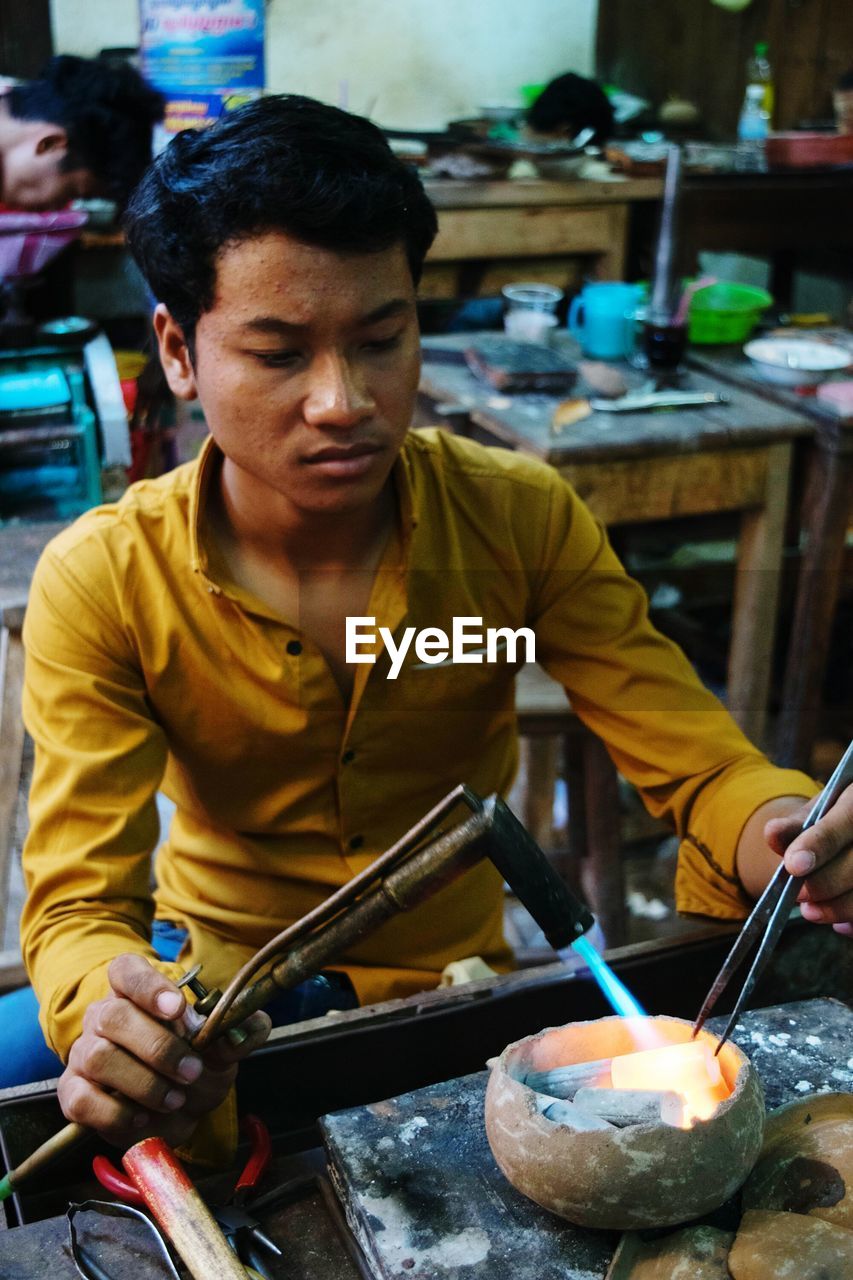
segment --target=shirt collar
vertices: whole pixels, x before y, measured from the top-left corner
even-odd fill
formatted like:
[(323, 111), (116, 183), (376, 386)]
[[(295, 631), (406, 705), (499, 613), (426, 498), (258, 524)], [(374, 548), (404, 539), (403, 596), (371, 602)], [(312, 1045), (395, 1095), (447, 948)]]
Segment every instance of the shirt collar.
[(209, 569), (209, 558), (202, 533), (207, 496), (212, 479), (220, 467), (222, 456), (212, 436), (208, 436), (200, 450), (194, 482), (190, 491), (189, 519), (190, 563), (192, 571), (207, 576)]
[(417, 527), (419, 520), (419, 496), (417, 491), (415, 470), (413, 466), (413, 448), (411, 435), (408, 433), (392, 470), (397, 497), (399, 522), (406, 542), (411, 531)]

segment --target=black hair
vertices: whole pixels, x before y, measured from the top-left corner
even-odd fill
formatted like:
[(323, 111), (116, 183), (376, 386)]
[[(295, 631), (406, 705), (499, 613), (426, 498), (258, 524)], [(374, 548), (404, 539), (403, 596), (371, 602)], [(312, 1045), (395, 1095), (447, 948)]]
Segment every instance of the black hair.
[(182, 329), (191, 350), (197, 318), (214, 304), (217, 255), (224, 247), (268, 231), (282, 231), (302, 242), (341, 252), (376, 252), (402, 242), (415, 283), (419, 282), (423, 261), (437, 231), (436, 214), (415, 171), (393, 154), (381, 130), (364, 118), (300, 95), (281, 95), (262, 98), (226, 113), (208, 130), (187, 130), (177, 135), (153, 163), (137, 189), (127, 211), (125, 225), (129, 246), (153, 294), (165, 304)]
[(835, 88), (840, 91), (848, 91), (853, 89), (853, 68), (844, 72), (837, 82)]
[(607, 94), (596, 82), (570, 72), (559, 76), (550, 82), (530, 107), (527, 118), (529, 124), (538, 132), (549, 133), (565, 127), (574, 134), (587, 127), (595, 128), (594, 141), (600, 145), (607, 141), (614, 129), (614, 112)]
[(6, 99), (11, 115), (17, 119), (42, 121), (62, 127), (68, 135), (68, 151), (62, 166), (65, 170), (84, 168), (93, 172), (105, 195), (123, 206), (151, 159), (153, 125), (163, 117), (164, 100), (131, 65), (61, 54), (51, 59), (36, 79), (14, 86)]

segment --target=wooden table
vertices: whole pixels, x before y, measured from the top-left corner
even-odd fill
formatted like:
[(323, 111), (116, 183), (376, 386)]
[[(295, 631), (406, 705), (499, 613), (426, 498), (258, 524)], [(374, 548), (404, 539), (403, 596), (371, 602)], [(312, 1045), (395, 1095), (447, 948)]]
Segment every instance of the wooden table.
[(625, 274), (631, 206), (638, 202), (658, 202), (663, 191), (661, 178), (628, 179), (616, 177), (609, 181), (578, 179), (559, 182), (534, 180), (498, 181), (429, 180), (424, 185), (438, 212), (439, 232), (427, 258), (420, 294), (430, 298), (469, 296), (482, 292), (498, 293), (501, 283), (526, 276), (566, 287), (573, 283), (572, 260), (582, 259), (590, 274), (605, 279), (623, 279)]
[[(698, 251), (750, 253), (770, 260), (771, 273), (768, 287), (779, 305), (790, 306), (796, 269), (814, 268), (833, 276), (844, 270), (853, 246), (853, 174), (848, 167), (824, 170), (783, 170), (760, 174), (689, 175), (684, 187), (681, 217), (681, 259), (686, 272), (695, 271)], [(634, 235), (641, 235), (640, 225), (645, 223), (645, 235), (651, 243), (656, 232), (654, 217), (638, 205), (634, 210)]]
[[(533, 180), (501, 181), (429, 180), (424, 185), (438, 212), (439, 234), (427, 260), (421, 295), (436, 298), (497, 294), (501, 284), (524, 277), (548, 281), (573, 290), (584, 274), (606, 279), (632, 279), (649, 275), (660, 210), (662, 178), (613, 175), (613, 179)], [(705, 174), (688, 169), (683, 187), (678, 256), (685, 275), (696, 271), (698, 251), (753, 253), (771, 259), (771, 290), (779, 303), (789, 303), (795, 267), (811, 264), (834, 273), (853, 246), (853, 173), (847, 168), (824, 170)]]
[[(595, 414), (556, 436), (550, 426), (557, 398), (531, 395), (502, 396), (471, 374), (464, 362), (448, 363), (430, 357), (432, 353), (461, 352), (477, 335), (451, 335), (425, 340), (421, 393), (428, 406), (457, 409), (454, 425), (490, 442), (524, 450), (554, 465), (606, 525), (614, 526), (720, 513), (737, 513), (740, 521), (727, 683), (729, 708), (749, 737), (761, 743), (766, 713), (777, 613), (793, 440), (813, 433), (813, 422), (802, 413), (780, 406), (698, 370), (688, 375), (691, 387), (723, 391), (730, 399), (728, 405), (641, 414)], [(644, 376), (625, 365), (623, 371), (629, 384), (638, 385)], [(577, 351), (571, 342), (564, 340), (567, 352)]]
[[(846, 537), (853, 512), (853, 413), (843, 417), (813, 397), (799, 397), (795, 391), (757, 379), (750, 363), (739, 348), (713, 348), (705, 355), (700, 348), (693, 348), (691, 364), (739, 388), (759, 391), (767, 400), (807, 416), (813, 422), (807, 457), (807, 481), (800, 520), (802, 551), (794, 613), (789, 640), (775, 755), (781, 764), (806, 769), (809, 765), (811, 748), (817, 733), (827, 656), (843, 572)], [(843, 330), (826, 335), (849, 346), (853, 357), (853, 335)]]

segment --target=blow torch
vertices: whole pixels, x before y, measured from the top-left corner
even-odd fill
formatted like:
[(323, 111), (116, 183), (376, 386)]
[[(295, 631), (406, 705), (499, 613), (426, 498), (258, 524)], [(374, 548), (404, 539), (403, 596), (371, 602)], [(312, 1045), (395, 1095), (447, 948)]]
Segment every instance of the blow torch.
[[(318, 972), (396, 914), (419, 905), (487, 856), (542, 930), (549, 944), (558, 952), (580, 938), (595, 923), (590, 911), (568, 889), (524, 827), (496, 794), (483, 799), (465, 785), (455, 788), (398, 842), (316, 908), (273, 938), (237, 973), (223, 994), (204, 991), (193, 970), (186, 980), (199, 998), (194, 1008), (207, 1017), (189, 1043), (197, 1051), (203, 1050), (214, 1038), (237, 1031), (239, 1024), (280, 992), (289, 990)], [(89, 1131), (81, 1125), (69, 1123), (0, 1181), (0, 1201), (10, 1196), (24, 1180), (46, 1166), (53, 1157), (74, 1147)], [(464, 806), (470, 812), (451, 825), (454, 812)]]

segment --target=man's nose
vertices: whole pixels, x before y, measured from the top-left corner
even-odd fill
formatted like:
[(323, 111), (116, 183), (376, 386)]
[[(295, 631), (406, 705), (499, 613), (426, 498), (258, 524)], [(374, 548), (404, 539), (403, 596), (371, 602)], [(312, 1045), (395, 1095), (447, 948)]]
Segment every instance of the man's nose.
[(313, 361), (309, 374), (310, 381), (303, 407), (305, 421), (312, 425), (327, 425), (341, 427), (354, 426), (374, 413), (375, 401), (362, 372), (352, 363), (339, 355), (329, 355)]

